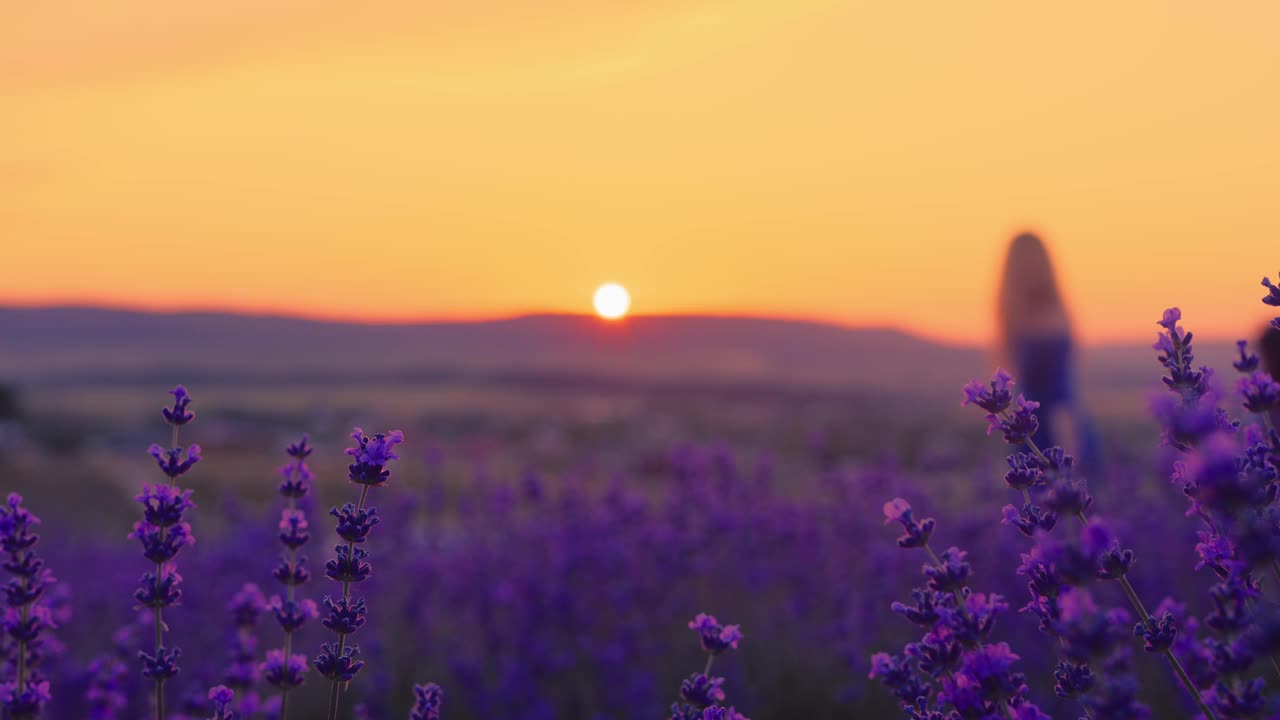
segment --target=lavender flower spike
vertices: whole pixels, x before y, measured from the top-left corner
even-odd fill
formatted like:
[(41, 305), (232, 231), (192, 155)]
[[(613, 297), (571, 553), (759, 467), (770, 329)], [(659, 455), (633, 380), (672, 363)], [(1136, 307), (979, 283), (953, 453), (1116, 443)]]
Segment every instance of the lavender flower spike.
[(299, 552), (310, 540), (309, 525), (304, 512), (298, 508), (298, 501), (310, 492), (309, 483), (314, 478), (305, 460), (314, 451), (308, 444), (308, 437), (304, 434), (299, 441), (288, 446), (285, 453), (292, 459), (279, 470), (283, 479), (279, 485), (279, 492), (286, 500), (287, 507), (281, 512), (278, 537), (284, 550), (273, 574), (285, 587), (285, 595), (272, 595), (266, 606), (272, 613), (283, 630), (283, 647), (269, 651), (260, 669), (263, 678), (281, 692), (279, 719), (287, 720), (290, 693), (304, 683), (307, 666), (307, 656), (293, 653), (293, 636), (307, 621), (318, 617), (318, 609), (313, 600), (296, 598), (297, 587), (307, 582), (310, 576), (306, 566), (306, 556)]
[[(1010, 444), (1024, 445), (1031, 455), (1017, 454), (1008, 461), (1014, 476), (1006, 476), (1006, 484), (1022, 492), (1025, 504), (1023, 512), (1011, 505), (1004, 508), (1005, 522), (1038, 539), (1034, 555), (1025, 555), (1018, 573), (1030, 575), (1033, 600), (1023, 609), (1039, 616), (1042, 631), (1062, 637), (1064, 630), (1058, 623), (1062, 611), (1056, 600), (1059, 587), (1083, 584), (1086, 580), (1113, 580), (1120, 585), (1141, 621), (1136, 633), (1150, 652), (1162, 654), (1204, 717), (1213, 720), (1215, 716), (1170, 647), (1178, 632), (1172, 618), (1152, 618), (1126, 576), (1134, 562), (1134, 552), (1122, 547), (1103, 523), (1091, 522), (1086, 514), (1093, 502), (1082, 479), (1073, 476), (1073, 463), (1061, 448), (1041, 448), (1033, 441), (1038, 404), (1019, 397), (1014, 411), (987, 415), (989, 430), (999, 427)], [(1183, 314), (1177, 307), (1166, 308), (1158, 325), (1163, 329), (1154, 345), (1160, 363), (1169, 371), (1163, 382), (1180, 399), (1175, 412), (1196, 411), (1209, 392), (1210, 369), (1193, 370), (1192, 335), (1179, 326)], [(1055, 677), (1060, 692), (1098, 710), (1098, 703), (1112, 703), (1129, 708), (1132, 703), (1118, 672), (1109, 673), (1107, 683), (1084, 682), (1093, 673), (1074, 664), (1091, 659), (1072, 656), (1066, 647), (1067, 663), (1060, 665)], [(1058, 517), (1075, 517), (1084, 525), (1081, 546), (1054, 541), (1047, 533), (1056, 522), (1045, 518), (1031, 502), (1029, 487), (1044, 482), (1049, 488), (1043, 496), (1046, 509)], [(1192, 439), (1186, 432), (1166, 430), (1166, 437), (1180, 449), (1191, 447), (1183, 438)], [(1206, 494), (1201, 503), (1235, 501), (1236, 492)], [(1087, 685), (1094, 685), (1088, 698), (1081, 696)], [(1040, 472), (1028, 472), (1029, 465), (1035, 465)], [(1211, 416), (1211, 425), (1219, 422)]]
[(21, 505), (22, 497), (12, 492), (0, 508), (0, 547), (7, 555), (2, 566), (12, 575), (3, 588), (7, 610), (3, 613), (3, 628), (8, 641), (3, 646), (7, 653), (6, 661), (14, 676), (5, 678), (0, 687), (0, 715), (7, 719), (22, 720), (39, 717), (45, 705), (51, 700), (50, 685), (39, 670), (41, 637), (43, 633), (57, 626), (48, 606), (40, 603), (46, 588), (54, 582), (51, 572), (33, 550), (40, 537), (32, 531), (41, 521)]
[(259, 697), (254, 687), (261, 677), (261, 671), (257, 658), (258, 642), (256, 628), (261, 615), (266, 608), (266, 600), (258, 586), (253, 583), (245, 583), (232, 598), (227, 607), (233, 616), (235, 631), (231, 644), (229, 664), (224, 674), (223, 682), (240, 699), (235, 708), (240, 715), (250, 716), (259, 703)]
[(736, 649), (743, 636), (738, 625), (721, 625), (716, 617), (700, 612), (687, 626), (698, 635), (700, 644), (707, 658), (703, 671), (694, 673), (682, 681), (677, 700), (671, 707), (670, 720), (702, 720), (709, 711), (716, 717), (729, 720), (735, 717), (745, 720), (741, 715), (727, 711), (717, 705), (725, 700), (726, 695), (722, 687), (725, 679), (710, 676), (714, 659), (729, 649)]
[(335, 546), (335, 559), (326, 562), (326, 577), (342, 584), (342, 595), (336, 599), (326, 596), (324, 603), (329, 612), (322, 623), (339, 637), (336, 643), (323, 643), (321, 652), (313, 662), (314, 667), (331, 682), (328, 720), (337, 720), (342, 688), (351, 681), (364, 665), (363, 661), (355, 660), (359, 648), (347, 645), (348, 636), (354, 634), (366, 621), (366, 604), (363, 598), (356, 600), (351, 596), (351, 585), (367, 579), (373, 569), (368, 561), (369, 553), (363, 546), (377, 521), (376, 509), (366, 506), (370, 489), (384, 485), (390, 477), (389, 462), (399, 458), (393, 447), (405, 441), (399, 430), (367, 436), (358, 426), (351, 434), (357, 445), (344, 451), (354, 460), (348, 467), (349, 480), (361, 486), (358, 502), (330, 510), (338, 520), (337, 531), (347, 544)]
[(154, 632), (153, 652), (139, 651), (143, 676), (155, 682), (155, 717), (160, 720), (165, 718), (164, 683), (179, 673), (179, 648), (167, 648), (164, 644), (165, 624), (163, 610), (177, 603), (181, 597), (181, 576), (177, 573), (174, 561), (181, 549), (196, 542), (190, 524), (183, 521), (184, 512), (195, 507), (190, 500), (191, 491), (176, 488), (176, 479), (187, 473), (201, 458), (200, 446), (192, 445), (185, 450), (178, 444), (179, 430), (193, 421), (196, 414), (187, 408), (193, 399), (180, 384), (172, 390), (174, 405), (162, 409), (162, 416), (172, 428), (170, 448), (153, 445), (148, 450), (167, 479), (167, 484), (144, 485), (142, 493), (135, 499), (144, 507), (143, 520), (135, 524), (131, 537), (139, 540), (143, 547), (143, 556), (154, 564), (154, 570), (144, 574), (134, 595), (139, 608), (151, 609)]
[[(971, 571), (964, 552), (952, 546), (939, 555), (928, 545), (928, 535), (935, 528), (932, 519), (917, 524), (908, 501), (898, 497), (884, 504), (886, 520), (900, 522), (908, 531), (898, 542), (903, 549), (921, 548), (932, 562), (921, 569), (928, 586), (911, 591), (914, 607), (897, 601), (890, 608), (927, 632), (921, 640), (905, 646), (901, 657), (879, 652), (872, 656), (870, 677), (880, 679), (899, 701), (909, 717), (919, 720), (942, 720), (946, 718), (1014, 718), (1018, 720), (1046, 720), (1045, 716), (1026, 698), (1027, 688), (1022, 675), (1011, 668), (1019, 658), (1007, 644), (988, 642), (997, 616), (1007, 611), (1009, 606), (1000, 595), (971, 592), (967, 582)], [(998, 376), (993, 388), (1010, 382)], [(927, 524), (928, 534), (920, 529)]]

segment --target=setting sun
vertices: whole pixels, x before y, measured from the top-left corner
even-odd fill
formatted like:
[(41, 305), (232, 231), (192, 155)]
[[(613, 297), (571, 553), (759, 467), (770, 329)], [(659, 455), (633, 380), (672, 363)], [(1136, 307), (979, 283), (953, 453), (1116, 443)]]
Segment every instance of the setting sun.
[(630, 305), (630, 296), (627, 290), (619, 284), (613, 283), (606, 283), (598, 288), (594, 295), (593, 301), (596, 312), (600, 317), (611, 320), (621, 319), (627, 312)]

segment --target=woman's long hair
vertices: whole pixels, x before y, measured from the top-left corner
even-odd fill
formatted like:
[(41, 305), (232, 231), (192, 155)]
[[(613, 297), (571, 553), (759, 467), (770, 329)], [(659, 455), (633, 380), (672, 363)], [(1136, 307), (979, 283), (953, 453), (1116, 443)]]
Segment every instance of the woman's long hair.
[(997, 304), (997, 353), (1000, 363), (1007, 365), (1011, 358), (1010, 346), (1020, 339), (1030, 336), (1070, 334), (1070, 324), (1058, 286), (1051, 259), (1042, 241), (1033, 233), (1021, 233), (1013, 239), (1007, 252)]

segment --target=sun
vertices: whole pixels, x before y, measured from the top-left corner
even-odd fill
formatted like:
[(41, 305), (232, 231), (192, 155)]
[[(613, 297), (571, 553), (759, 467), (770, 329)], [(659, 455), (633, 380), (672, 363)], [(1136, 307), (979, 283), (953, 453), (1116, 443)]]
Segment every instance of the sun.
[(595, 292), (593, 301), (596, 312), (601, 317), (608, 320), (617, 320), (625, 316), (630, 306), (630, 295), (626, 289), (617, 283), (607, 283), (600, 286)]

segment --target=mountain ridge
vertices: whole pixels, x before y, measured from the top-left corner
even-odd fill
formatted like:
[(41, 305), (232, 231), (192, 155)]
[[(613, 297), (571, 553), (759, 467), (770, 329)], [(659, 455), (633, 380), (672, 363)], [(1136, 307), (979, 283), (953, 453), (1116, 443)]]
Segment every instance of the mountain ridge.
[[(366, 323), (272, 314), (248, 314), (206, 310), (167, 312), (66, 305), (41, 307), (0, 306), (0, 379), (21, 383), (80, 382), (133, 382), (180, 373), (242, 380), (346, 380), (369, 378), (387, 382), (443, 382), (458, 378), (480, 381), (574, 377), (652, 382), (778, 385), (819, 389), (874, 388), (889, 391), (953, 392), (968, 379), (990, 373), (991, 356), (985, 349), (936, 341), (888, 326), (853, 327), (820, 321), (732, 315), (639, 315), (612, 322), (585, 315), (536, 313), (496, 319)], [(1154, 357), (1145, 342), (1082, 348), (1081, 371), (1092, 387), (1135, 387), (1158, 377)], [(1230, 348), (1224, 343), (1204, 343), (1200, 355), (1216, 367), (1230, 360)]]

